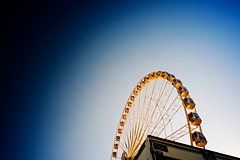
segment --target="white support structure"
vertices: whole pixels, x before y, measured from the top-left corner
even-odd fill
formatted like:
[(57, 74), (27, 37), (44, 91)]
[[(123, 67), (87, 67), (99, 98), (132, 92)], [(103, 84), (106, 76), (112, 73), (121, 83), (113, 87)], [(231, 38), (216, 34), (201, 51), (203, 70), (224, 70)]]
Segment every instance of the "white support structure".
[(212, 151), (197, 147), (184, 144), (177, 142), (172, 141), (165, 139), (160, 138), (151, 136), (148, 136), (142, 145), (139, 151), (135, 157), (134, 156), (134, 160), (239, 160), (239, 158)]

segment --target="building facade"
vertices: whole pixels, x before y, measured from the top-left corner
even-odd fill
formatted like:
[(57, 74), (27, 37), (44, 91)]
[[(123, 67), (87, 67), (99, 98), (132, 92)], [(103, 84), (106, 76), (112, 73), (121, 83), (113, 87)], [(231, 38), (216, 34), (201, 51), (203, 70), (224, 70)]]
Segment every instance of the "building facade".
[(134, 160), (240, 160), (240, 158), (235, 157), (216, 152), (205, 149), (184, 144), (177, 142), (171, 141), (164, 139), (156, 137), (150, 136), (149, 135), (141, 147), (139, 151), (135, 157)]

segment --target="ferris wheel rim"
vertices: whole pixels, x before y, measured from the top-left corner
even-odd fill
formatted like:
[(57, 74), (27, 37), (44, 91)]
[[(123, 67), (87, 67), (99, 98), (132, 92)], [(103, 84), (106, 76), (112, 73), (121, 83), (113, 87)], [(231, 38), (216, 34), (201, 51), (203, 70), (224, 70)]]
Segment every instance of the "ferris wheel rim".
[[(136, 85), (132, 91), (125, 105), (119, 121), (117, 129), (114, 140), (114, 144), (112, 150), (111, 159), (114, 158), (116, 159), (121, 157), (117, 157), (118, 153), (118, 147), (124, 148), (124, 146), (121, 146), (120, 142), (121, 136), (122, 138), (122, 133), (119, 134), (119, 129), (121, 129), (121, 133), (124, 129), (124, 124), (121, 123), (123, 118), (124, 119), (126, 123), (128, 116), (126, 113), (126, 109), (129, 105), (129, 104), (133, 105), (130, 103), (132, 100), (134, 94), (135, 96), (135, 92), (138, 91), (141, 93), (141, 89), (146, 85), (148, 85), (148, 83), (144, 84), (144, 83), (143, 82), (147, 80), (151, 81), (160, 78), (162, 78), (166, 80), (166, 86), (168, 82), (173, 84), (173, 90), (176, 89), (177, 91), (178, 96), (176, 98), (179, 96), (180, 99), (182, 104), (181, 105), (179, 108), (182, 107), (184, 108), (185, 116), (186, 116), (188, 132), (190, 140), (191, 146), (193, 146), (193, 143), (192, 130), (186, 107), (186, 105), (184, 101), (184, 97), (181, 94), (181, 92), (178, 92), (179, 86), (176, 85), (178, 84), (173, 81), (176, 80), (175, 76), (166, 72), (159, 71), (157, 72), (152, 72), (143, 77)], [(201, 133), (202, 131), (202, 129), (200, 124), (197, 126)], [(194, 106), (194, 112), (196, 112), (196, 108)], [(190, 97), (188, 93), (187, 97)], [(131, 111), (131, 109), (129, 109), (128, 112)], [(142, 87), (140, 86), (143, 85), (143, 84), (145, 85)], [(128, 154), (125, 152), (124, 150), (125, 154)], [(119, 140), (119, 143), (115, 143), (118, 142)], [(140, 142), (141, 141), (137, 142), (140, 143)], [(181, 85), (182, 87), (182, 82)], [(137, 140), (136, 138), (135, 141)]]

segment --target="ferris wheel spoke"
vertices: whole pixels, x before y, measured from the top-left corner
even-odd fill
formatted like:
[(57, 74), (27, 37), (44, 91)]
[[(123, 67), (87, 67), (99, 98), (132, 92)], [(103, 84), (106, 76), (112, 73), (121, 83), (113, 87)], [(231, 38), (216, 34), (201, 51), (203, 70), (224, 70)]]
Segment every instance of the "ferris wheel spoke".
[(125, 134), (123, 134), (123, 138), (125, 143), (126, 143), (128, 147), (127, 147), (128, 149), (131, 143), (131, 133), (130, 135), (131, 131), (132, 124), (128, 122), (131, 120), (130, 117), (129, 117), (125, 123), (127, 125), (124, 127), (125, 131), (124, 129), (125, 133), (124, 131)]
[(143, 105), (140, 106), (142, 110), (141, 111), (142, 115), (141, 113), (141, 117), (144, 117), (140, 122), (139, 120), (139, 123), (136, 136), (132, 143), (133, 144), (135, 144), (137, 140), (138, 138), (139, 140), (140, 134), (141, 136), (143, 125), (144, 127), (145, 115), (144, 115), (146, 107), (144, 107), (146, 102), (146, 98), (148, 90), (149, 85), (147, 84), (146, 83), (146, 87), (144, 96)]
[(137, 127), (135, 123), (132, 129), (132, 136), (130, 149), (129, 153), (131, 154), (131, 151), (134, 146), (134, 142), (132, 141), (135, 141), (136, 133), (135, 134), (136, 130), (136, 126)]
[(123, 142), (126, 146), (129, 146), (129, 139), (127, 134), (122, 134)]
[[(131, 148), (132, 142), (133, 136), (134, 138), (133, 131), (134, 126), (133, 128), (134, 125), (134, 122), (133, 122), (135, 118), (134, 119), (135, 112), (131, 112), (133, 113), (129, 115), (129, 122), (132, 122), (128, 124), (130, 124), (129, 127), (129, 131), (130, 139), (129, 148)], [(134, 104), (133, 109), (135, 106)]]
[(168, 116), (170, 117), (165, 118), (168, 120), (166, 124), (164, 125), (162, 130), (161, 130), (157, 136), (159, 136), (169, 123), (176, 113), (178, 112), (182, 105), (180, 105), (174, 113), (175, 114)]
[(137, 139), (139, 132), (140, 126), (142, 118), (144, 111), (144, 107), (141, 107), (140, 97), (138, 103), (138, 109), (139, 107), (138, 111), (139, 111), (137, 115), (138, 115), (137, 120), (138, 120), (137, 127), (135, 131), (135, 135), (137, 136), (135, 136)]
[[(158, 97), (157, 96), (157, 101), (154, 107), (154, 109), (149, 120), (148, 121), (148, 125), (147, 123), (148, 130), (146, 134), (148, 135), (150, 128), (152, 124), (153, 119), (156, 109), (158, 105), (158, 103), (161, 97), (160, 96), (161, 91), (160, 91)], [(160, 90), (163, 88), (161, 86), (161, 89)], [(163, 82), (162, 85), (163, 87)], [(166, 82), (166, 84), (167, 84), (167, 83)]]
[[(132, 127), (129, 127), (130, 123), (126, 123), (129, 121), (126, 121), (125, 124), (126, 124), (124, 128), (124, 133), (126, 134), (122, 134), (125, 144), (126, 142), (129, 146), (130, 142), (129, 144), (130, 140), (129, 138), (130, 134), (129, 136), (130, 128)], [(128, 124), (128, 125), (127, 126), (127, 124)]]
[[(144, 135), (147, 133), (145, 133), (147, 126), (148, 128), (146, 121), (147, 121), (146, 118), (148, 118), (149, 107), (145, 107), (146, 111), (145, 113), (143, 108), (142, 112), (144, 115), (144, 117), (142, 121), (140, 122), (142, 122), (141, 125), (137, 125), (141, 128), (138, 129), (138, 133), (134, 141), (134, 146), (132, 148), (131, 153), (133, 153), (136, 147), (138, 147), (139, 144), (141, 144), (141, 140), (142, 140)], [(149, 89), (149, 84), (148, 86), (147, 84), (146, 89), (144, 100), (144, 103), (146, 103), (146, 96), (147, 92)], [(155, 84), (156, 86), (156, 81), (154, 81), (153, 88), (154, 90)], [(153, 94), (153, 90), (152, 92), (151, 97)], [(144, 104), (143, 106), (145, 106)]]
[(157, 120), (157, 122), (150, 134), (151, 135), (154, 131), (161, 121), (161, 119), (162, 121), (165, 115), (166, 115), (168, 111), (171, 107), (176, 101), (176, 100), (179, 96), (178, 94), (176, 97), (168, 108), (162, 116), (162, 114), (164, 109), (165, 109), (167, 102), (165, 102), (164, 107), (163, 105), (161, 112), (160, 110), (160, 115)]
[[(138, 112), (135, 113), (138, 113), (136, 118), (135, 117), (136, 121), (132, 123), (136, 124), (134, 126), (133, 134), (134, 132), (133, 140), (132, 138), (130, 150), (129, 154), (131, 155), (132, 153), (132, 151), (135, 145), (137, 140), (138, 140), (138, 132), (140, 125), (139, 126), (140, 121), (138, 121), (138, 122), (137, 124), (137, 120), (139, 120), (142, 118), (138, 116), (141, 114)], [(139, 100), (139, 105), (136, 106), (140, 106), (140, 102)], [(137, 111), (141, 111), (140, 109)], [(143, 112), (141, 112), (142, 115)]]
[[(148, 110), (148, 112), (145, 114), (148, 115), (149, 110), (150, 110), (151, 106), (150, 108), (152, 101), (152, 99), (154, 91), (156, 85), (156, 81), (155, 79), (153, 85), (152, 90), (151, 97), (149, 101)], [(148, 116), (147, 116), (147, 120), (145, 121), (146, 123), (147, 128), (145, 129), (149, 128), (149, 124), (150, 120), (148, 118)], [(152, 115), (150, 118), (151, 120)]]
[[(128, 154), (128, 150), (127, 147), (128, 147), (126, 143), (122, 144), (120, 142), (119, 146), (123, 149), (122, 150)], [(124, 145), (125, 145), (125, 146), (124, 147)]]
[[(156, 104), (158, 107), (158, 103), (161, 99), (164, 91), (167, 85), (167, 80), (165, 84), (163, 89), (163, 91), (161, 86), (161, 88), (159, 94), (160, 95), (158, 100)], [(162, 86), (164, 84), (164, 79), (162, 82)], [(160, 105), (161, 107), (161, 102)], [(160, 117), (159, 116), (159, 118), (160, 118)]]
[[(166, 137), (165, 139), (166, 139), (170, 140), (175, 141), (188, 134), (188, 124), (187, 124), (183, 126), (171, 134)], [(199, 127), (196, 126), (192, 128), (191, 131), (193, 131), (197, 129)]]
[[(157, 98), (155, 106), (153, 112), (151, 116), (150, 125), (152, 122), (152, 118), (153, 118), (156, 111), (156, 108), (158, 108), (158, 104), (161, 98), (162, 94), (160, 93), (162, 93), (163, 85), (164, 84), (162, 81), (161, 85), (162, 84), (158, 95)], [(166, 87), (166, 84), (165, 85)]]
[(138, 150), (140, 149), (141, 145), (144, 141), (143, 139), (136, 147), (133, 151), (132, 155), (136, 156), (134, 155), (136, 155)]
[[(126, 104), (119, 122), (118, 127), (114, 141), (111, 158), (114, 159), (122, 159), (119, 157), (134, 159), (135, 156), (144, 142), (147, 135), (160, 136), (166, 139), (174, 141), (178, 140), (185, 135), (189, 134), (191, 145), (193, 145), (193, 136), (192, 132), (196, 130), (202, 132), (201, 125), (200, 127), (201, 120), (193, 120), (194, 116), (198, 116), (195, 107), (195, 103), (190, 102), (190, 96), (188, 90), (183, 86), (181, 81), (175, 78), (175, 76), (166, 72), (157, 71), (159, 72), (153, 72), (147, 75), (139, 81), (132, 92)], [(182, 113), (186, 115), (187, 123), (186, 125), (182, 120), (178, 121)], [(206, 141), (197, 146), (204, 147)], [(184, 111), (179, 111), (183, 105)], [(173, 92), (175, 88), (175, 92)]]
[[(162, 99), (163, 92), (163, 90), (160, 98), (160, 99), (159, 109), (161, 110), (160, 113), (160, 115), (159, 117), (160, 119), (163, 112), (164, 108), (165, 109), (167, 102), (163, 97)], [(166, 87), (168, 82), (166, 80), (166, 84), (164, 88), (165, 90)], [(169, 94), (168, 99), (170, 96)], [(172, 89), (173, 89), (173, 88), (172, 87)], [(161, 109), (162, 108), (162, 111)]]
[[(168, 95), (167, 99), (166, 99), (163, 109), (165, 109), (166, 105), (168, 102), (174, 88), (173, 86), (169, 94)], [(170, 105), (170, 107), (171, 107), (171, 106)]]

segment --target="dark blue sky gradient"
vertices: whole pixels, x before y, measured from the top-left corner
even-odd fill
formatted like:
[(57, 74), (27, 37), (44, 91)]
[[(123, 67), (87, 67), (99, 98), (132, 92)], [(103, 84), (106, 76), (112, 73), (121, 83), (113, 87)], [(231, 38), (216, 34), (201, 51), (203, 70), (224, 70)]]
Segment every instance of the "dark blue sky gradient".
[[(165, 37), (162, 43), (170, 42), (174, 44), (181, 38), (187, 39), (187, 43), (200, 42), (204, 39), (211, 39), (212, 34), (217, 39), (216, 46), (223, 42), (228, 46), (234, 46), (230, 54), (213, 54), (208, 56), (212, 59), (227, 66), (233, 70), (232, 74), (240, 75), (239, 71), (240, 13), (240, 1), (199, 1), (172, 1), (110, 2), (81, 1), (77, 2), (14, 2), (6, 4), (3, 11), (3, 46), (2, 59), (4, 103), (1, 108), (3, 135), (3, 155), (5, 160), (38, 160), (85, 159), (80, 157), (66, 157), (65, 151), (71, 153), (75, 150), (84, 150), (84, 147), (76, 149), (69, 147), (64, 151), (63, 141), (65, 132), (74, 120), (71, 115), (75, 116), (80, 118), (90, 112), (90, 106), (86, 106), (85, 99), (92, 99), (86, 96), (90, 95), (89, 90), (90, 86), (98, 87), (97, 80), (102, 81), (103, 68), (112, 68), (108, 64), (124, 57), (132, 58), (132, 62), (142, 55), (135, 53), (131, 55), (119, 54), (123, 46), (134, 51), (135, 46), (141, 46), (145, 38), (151, 39), (144, 44), (150, 48), (157, 45), (156, 37)], [(117, 51), (110, 54), (96, 51), (105, 48), (110, 51)], [(73, 99), (79, 99), (80, 104), (71, 105)], [(130, 68), (125, 69), (120, 65), (119, 70), (134, 72)], [(81, 112), (78, 116), (72, 113), (77, 114), (75, 107), (79, 107)], [(222, 36), (223, 31), (228, 33)], [(107, 149), (109, 156), (111, 150)], [(79, 121), (79, 126), (84, 125)]]
[[(66, 111), (59, 111), (59, 104), (54, 104), (49, 97), (55, 97), (49, 94), (56, 94), (56, 88), (61, 88), (55, 85), (70, 71), (72, 63), (72, 57), (75, 56), (73, 51), (77, 47), (83, 49), (80, 52), (80, 59), (81, 67), (77, 69), (84, 79), (89, 74), (85, 67), (88, 63), (95, 62), (94, 57), (84, 52), (84, 45), (89, 35), (101, 22), (106, 20), (104, 17), (108, 15), (112, 7), (116, 8), (117, 4), (112, 4), (96, 2), (90, 3), (80, 1), (76, 3), (62, 2), (17, 2), (5, 5), (4, 16), (5, 20), (4, 27), (4, 38), (6, 50), (4, 57), (4, 63), (5, 81), (4, 86), (6, 98), (5, 101), (6, 106), (2, 108), (2, 113), (4, 129), (4, 152), (5, 159), (59, 159), (56, 153), (50, 153), (46, 156), (47, 147), (52, 147), (41, 143), (46, 143), (44, 136), (48, 134), (54, 134), (49, 136), (58, 137), (60, 131), (56, 128), (62, 124), (62, 119), (59, 118), (61, 113)], [(90, 67), (95, 67), (91, 63)], [(87, 89), (83, 87), (82, 90)]]

